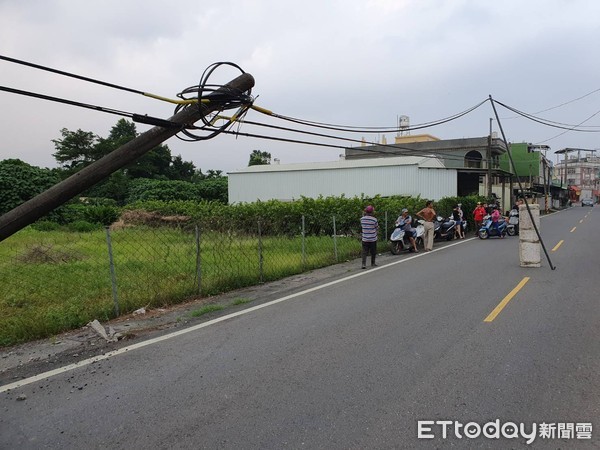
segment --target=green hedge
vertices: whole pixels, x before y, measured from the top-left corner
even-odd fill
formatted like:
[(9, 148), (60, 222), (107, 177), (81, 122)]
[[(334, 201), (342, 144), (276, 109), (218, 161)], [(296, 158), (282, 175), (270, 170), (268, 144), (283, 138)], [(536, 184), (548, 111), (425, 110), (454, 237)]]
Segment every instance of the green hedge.
[[(336, 197), (303, 198), (293, 202), (270, 201), (229, 205), (208, 201), (141, 201), (125, 206), (130, 210), (143, 210), (167, 216), (188, 216), (192, 223), (210, 222), (212, 226), (221, 223), (224, 229), (234, 227), (240, 232), (255, 232), (260, 219), (262, 226), (262, 232), (266, 234), (297, 234), (301, 232), (300, 225), (304, 215), (306, 233), (313, 235), (333, 235), (332, 215), (336, 217), (336, 233), (341, 234), (356, 233), (363, 208), (370, 204), (374, 206), (377, 216), (381, 222), (387, 211), (389, 227), (405, 207), (413, 214), (425, 206), (426, 200), (419, 197), (396, 196), (367, 198), (363, 197), (347, 198), (343, 196)], [(445, 217), (450, 216), (453, 206), (461, 202), (466, 216), (473, 227), (472, 212), (477, 202), (483, 199), (477, 196), (467, 197), (447, 197), (435, 203), (436, 212)]]

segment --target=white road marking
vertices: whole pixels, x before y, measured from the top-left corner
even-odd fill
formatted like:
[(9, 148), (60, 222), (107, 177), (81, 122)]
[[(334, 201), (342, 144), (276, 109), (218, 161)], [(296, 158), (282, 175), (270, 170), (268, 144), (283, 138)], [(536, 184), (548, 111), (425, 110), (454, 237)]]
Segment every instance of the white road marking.
[(355, 274), (317, 286), (274, 300), (233, 313), (193, 326), (158, 337), (141, 342), (71, 364), (24, 379), (6, 385), (0, 386), (0, 393), (15, 389), (67, 372), (141, 348), (204, 328), (235, 317), (239, 316), (289, 300), (313, 292), (341, 283), (351, 279), (366, 275), (375, 271), (385, 269), (394, 265), (401, 264), (437, 251), (467, 242), (475, 238), (470, 238), (427, 252), (420, 251), (420, 253), (385, 265), (375, 267), (368, 270), (362, 270)]

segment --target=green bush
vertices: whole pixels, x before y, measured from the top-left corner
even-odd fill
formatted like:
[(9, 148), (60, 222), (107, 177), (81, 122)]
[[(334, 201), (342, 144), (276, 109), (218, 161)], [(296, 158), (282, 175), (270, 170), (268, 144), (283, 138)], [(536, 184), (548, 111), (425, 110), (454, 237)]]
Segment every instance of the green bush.
[(108, 226), (117, 221), (120, 215), (120, 210), (114, 206), (102, 205), (100, 206), (89, 206), (84, 209), (83, 214), (85, 221), (92, 223), (100, 224), (106, 226)]
[(56, 173), (49, 169), (42, 169), (28, 164), (18, 159), (7, 159), (0, 162), (0, 216), (44, 191), (58, 182), (59, 178)]
[[(139, 209), (166, 215), (183, 215), (191, 218), (193, 222), (201, 223), (210, 220), (212, 229), (219, 229), (217, 224), (222, 224), (222, 231), (233, 227), (240, 233), (255, 233), (257, 229), (257, 222), (261, 220), (261, 232), (266, 235), (298, 235), (301, 231), (302, 215), (305, 219), (305, 231), (311, 235), (333, 235), (333, 223), (332, 216), (335, 216), (337, 234), (353, 235), (359, 232), (359, 222), (363, 209), (369, 204), (374, 206), (378, 218), (382, 227), (384, 218), (387, 212), (388, 224), (391, 227), (403, 208), (407, 208), (413, 216), (425, 206), (426, 200), (419, 197), (400, 196), (382, 197), (377, 196), (372, 198), (360, 197), (349, 198), (337, 197), (302, 198), (293, 202), (269, 201), (228, 205), (212, 201), (141, 201), (128, 205), (127, 209)], [(467, 197), (447, 197), (435, 202), (434, 207), (439, 215), (446, 217), (450, 215), (455, 204), (462, 203), (462, 208), (469, 223), (473, 227), (472, 214), (477, 201), (483, 201), (478, 195)]]
[(31, 227), (36, 230), (41, 231), (54, 231), (59, 229), (60, 225), (57, 223), (53, 221), (47, 220), (41, 220), (32, 224)]
[(84, 233), (91, 232), (99, 229), (100, 225), (96, 223), (92, 223), (83, 220), (79, 220), (68, 224), (68, 228), (70, 231)]

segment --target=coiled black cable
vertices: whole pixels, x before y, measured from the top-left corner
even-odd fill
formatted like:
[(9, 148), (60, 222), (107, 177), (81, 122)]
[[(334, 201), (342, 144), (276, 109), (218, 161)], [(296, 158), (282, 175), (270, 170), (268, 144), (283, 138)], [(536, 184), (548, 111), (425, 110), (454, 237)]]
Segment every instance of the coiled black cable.
[[(216, 69), (224, 65), (233, 67), (243, 74), (245, 73), (241, 67), (234, 63), (228, 62), (218, 62), (210, 65), (203, 73), (198, 85), (189, 87), (176, 95), (183, 100), (198, 99), (194, 104), (178, 104), (175, 109), (175, 114), (183, 108), (198, 107), (203, 125), (199, 127), (191, 125), (182, 129), (180, 133), (187, 137), (176, 135), (179, 139), (186, 141), (197, 141), (210, 139), (227, 129), (236, 121), (240, 120), (247, 112), (254, 100), (251, 94), (251, 89), (245, 92), (226, 86), (217, 85), (208, 83), (209, 79)], [(238, 110), (233, 116), (225, 118), (219, 115), (221, 111), (238, 108)], [(224, 124), (215, 128), (213, 123), (218, 119), (226, 120)], [(208, 114), (204, 105), (207, 99), (213, 111)], [(195, 130), (209, 132), (205, 135), (199, 135), (190, 130)]]

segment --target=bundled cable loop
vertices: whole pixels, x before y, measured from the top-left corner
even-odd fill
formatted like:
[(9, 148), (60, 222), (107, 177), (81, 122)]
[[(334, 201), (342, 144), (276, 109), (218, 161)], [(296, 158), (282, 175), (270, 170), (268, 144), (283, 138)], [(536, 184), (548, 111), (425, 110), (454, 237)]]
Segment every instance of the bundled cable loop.
[[(241, 67), (231, 62), (219, 62), (211, 64), (204, 72), (198, 85), (189, 87), (185, 89), (176, 96), (184, 101), (175, 107), (175, 114), (184, 108), (194, 107), (199, 109), (203, 126), (188, 125), (179, 133), (185, 136), (175, 135), (180, 139), (186, 141), (197, 141), (210, 139), (228, 129), (235, 122), (241, 120), (250, 108), (254, 100), (251, 94), (251, 89), (244, 91), (221, 85), (209, 84), (209, 79), (216, 69), (222, 66), (232, 66), (243, 74), (245, 73)], [(231, 109), (238, 109), (231, 117), (221, 116), (222, 111)], [(224, 123), (217, 127), (215, 123), (219, 120), (224, 120)], [(211, 112), (207, 112), (206, 104), (210, 105)], [(196, 133), (199, 131), (206, 133), (202, 135)], [(196, 130), (194, 134), (191, 130)]]

